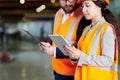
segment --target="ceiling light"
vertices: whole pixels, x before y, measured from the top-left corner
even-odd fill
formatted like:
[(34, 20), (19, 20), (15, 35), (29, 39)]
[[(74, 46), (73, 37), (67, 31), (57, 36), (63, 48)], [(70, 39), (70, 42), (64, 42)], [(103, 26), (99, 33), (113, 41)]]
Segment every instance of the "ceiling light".
[(55, 3), (55, 0), (51, 0), (51, 3)]
[(25, 2), (25, 0), (20, 0), (20, 4), (24, 4)]
[(42, 5), (36, 9), (36, 12), (40, 12), (44, 10), (46, 7), (45, 5)]

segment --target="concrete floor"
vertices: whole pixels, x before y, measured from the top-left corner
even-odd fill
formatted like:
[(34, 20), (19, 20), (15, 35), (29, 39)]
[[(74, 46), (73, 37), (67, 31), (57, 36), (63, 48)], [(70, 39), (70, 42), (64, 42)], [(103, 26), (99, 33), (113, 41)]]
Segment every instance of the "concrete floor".
[[(40, 51), (38, 46), (37, 44), (30, 41), (25, 41), (27, 40), (23, 41), (21, 40), (17, 41), (19, 40), (15, 41), (17, 40), (13, 41), (11, 39), (8, 43), (8, 53), (9, 53), (11, 58), (15, 58), (15, 60), (9, 63), (0, 63), (0, 80), (54, 80), (51, 66), (51, 58), (46, 55)], [(2, 49), (0, 46), (0, 53), (2, 56), (3, 52), (2, 54)], [(119, 77), (120, 75), (120, 67), (118, 71), (119, 73)]]
[[(51, 61), (50, 57), (49, 57), (40, 51), (37, 44), (25, 41), (10, 41), (9, 43), (8, 52), (10, 55), (10, 57), (14, 59), (15, 57), (15, 60), (9, 63), (1, 63), (0, 66), (0, 80), (53, 80), (53, 75), (51, 65)], [(2, 54), (2, 50), (0, 53)]]

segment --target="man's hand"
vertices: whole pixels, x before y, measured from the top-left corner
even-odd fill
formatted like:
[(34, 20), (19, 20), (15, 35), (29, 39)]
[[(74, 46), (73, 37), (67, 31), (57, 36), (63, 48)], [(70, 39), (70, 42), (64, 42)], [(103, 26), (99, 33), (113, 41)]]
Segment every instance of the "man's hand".
[(55, 55), (54, 54), (54, 48), (51, 44), (50, 46), (50, 43), (46, 42), (40, 42), (42, 43), (38, 43), (38, 45), (41, 51), (42, 51), (48, 55), (51, 56)]

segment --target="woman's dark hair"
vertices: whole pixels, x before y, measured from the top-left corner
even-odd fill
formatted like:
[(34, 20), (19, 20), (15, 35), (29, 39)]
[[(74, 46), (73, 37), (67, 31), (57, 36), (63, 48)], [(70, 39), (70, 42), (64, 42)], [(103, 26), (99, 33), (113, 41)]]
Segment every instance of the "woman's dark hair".
[(103, 0), (98, 0), (93, 2), (102, 9), (102, 14), (107, 22), (111, 23), (115, 28), (118, 28), (118, 24), (117, 21), (114, 16), (112, 12), (108, 9), (106, 9), (106, 7), (108, 4)]

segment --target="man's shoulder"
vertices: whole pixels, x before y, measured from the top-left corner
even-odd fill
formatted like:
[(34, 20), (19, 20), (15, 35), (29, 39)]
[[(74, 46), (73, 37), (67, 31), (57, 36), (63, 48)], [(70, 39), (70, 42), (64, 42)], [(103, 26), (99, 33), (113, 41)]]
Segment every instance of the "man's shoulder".
[(58, 16), (61, 12), (62, 14), (62, 8), (60, 8), (55, 14), (55, 16)]
[(57, 10), (56, 14), (60, 13), (60, 11), (61, 13), (63, 9), (61, 8)]

